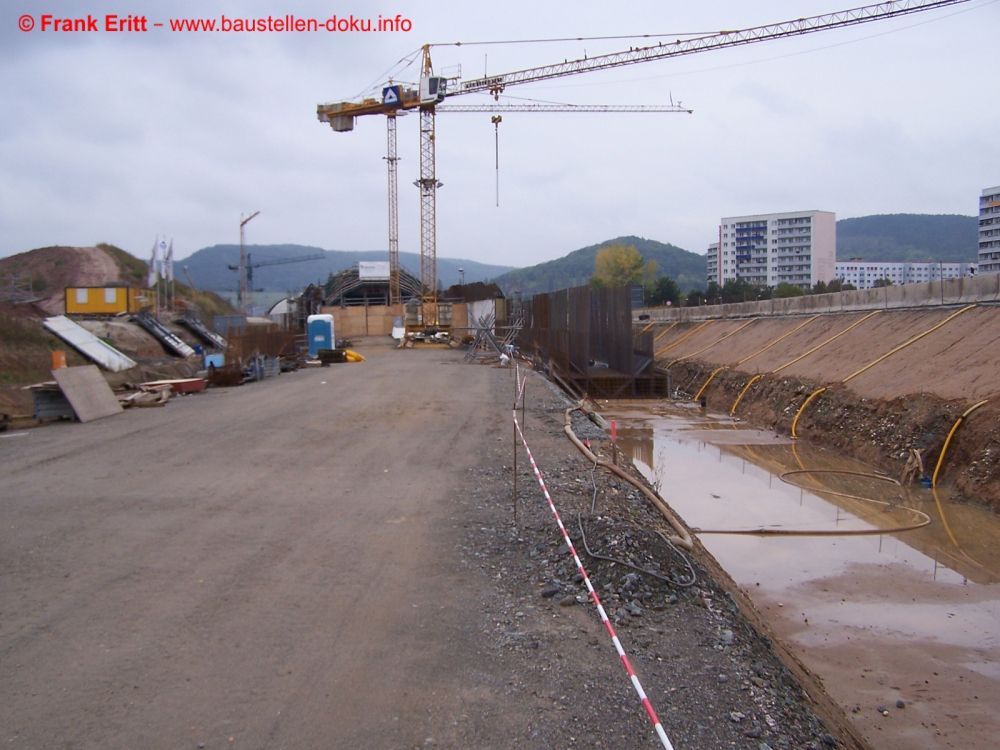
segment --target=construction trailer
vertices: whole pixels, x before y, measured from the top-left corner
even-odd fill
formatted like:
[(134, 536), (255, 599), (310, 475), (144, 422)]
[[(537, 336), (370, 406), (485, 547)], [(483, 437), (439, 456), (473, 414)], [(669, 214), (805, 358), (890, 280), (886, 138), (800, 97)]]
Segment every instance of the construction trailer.
[(93, 287), (65, 287), (65, 314), (100, 315), (132, 314), (141, 312), (145, 308), (156, 307), (156, 290), (123, 286), (97, 286)]

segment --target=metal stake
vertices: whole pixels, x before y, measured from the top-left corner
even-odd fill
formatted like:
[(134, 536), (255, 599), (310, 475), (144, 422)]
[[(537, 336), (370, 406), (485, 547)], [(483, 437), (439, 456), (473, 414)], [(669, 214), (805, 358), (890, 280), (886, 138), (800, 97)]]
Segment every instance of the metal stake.
[[(517, 522), (518, 496), (517, 481), (518, 477), (517, 462), (517, 427), (515, 423), (513, 426), (513, 519), (515, 526)], [(516, 413), (517, 402), (516, 404), (517, 395), (515, 394), (514, 412)]]

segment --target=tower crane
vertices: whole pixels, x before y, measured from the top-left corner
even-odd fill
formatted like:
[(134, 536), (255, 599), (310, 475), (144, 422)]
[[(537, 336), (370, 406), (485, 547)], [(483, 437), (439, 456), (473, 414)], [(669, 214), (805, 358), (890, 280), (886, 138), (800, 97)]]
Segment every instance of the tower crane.
[[(302, 262), (314, 260), (322, 260), (327, 257), (323, 253), (261, 261), (253, 264), (251, 253), (247, 252), (245, 256), (245, 262), (242, 269), (245, 274), (245, 284), (242, 283), (240, 304), (245, 303), (242, 308), (245, 315), (252, 304), (253, 282), (253, 269), (268, 266)], [(241, 271), (241, 265), (228, 265), (229, 270)]]
[(447, 98), (472, 93), (489, 93), (496, 99), (509, 87), (613, 68), (792, 37), (890, 19), (964, 3), (971, 0), (893, 0), (827, 14), (683, 39), (602, 55), (466, 80), (434, 74), (431, 57), (431, 45), (423, 45), (419, 89), (408, 89), (391, 83), (383, 88), (382, 99), (366, 98), (359, 102), (342, 102), (317, 105), (317, 117), (337, 132), (353, 131), (357, 116), (386, 115), (388, 120), (390, 203), (390, 268), (398, 268), (398, 233), (394, 230), (397, 214), (391, 199), (396, 183), (395, 117), (402, 112), (418, 110), (420, 114), (420, 176), (416, 183), (420, 190), (420, 234), (421, 280), (425, 294), (424, 321), (436, 322), (436, 189), (442, 185), (435, 176), (435, 112)]
[[(498, 113), (491, 120), (496, 127), (506, 113), (693, 113), (680, 105), (581, 105), (532, 103), (492, 103), (472, 105), (438, 105), (435, 112), (466, 113)], [(407, 113), (396, 111), (387, 113), (387, 144), (389, 227), (390, 303), (400, 302), (398, 247), (398, 190), (396, 128), (396, 118)], [(427, 261), (421, 254), (421, 284), (426, 293), (425, 300), (435, 301), (437, 281), (436, 270), (436, 253), (431, 253)], [(419, 179), (415, 184), (423, 190), (425, 186)], [(436, 182), (434, 189), (443, 185)], [(403, 90), (404, 99), (408, 92)]]

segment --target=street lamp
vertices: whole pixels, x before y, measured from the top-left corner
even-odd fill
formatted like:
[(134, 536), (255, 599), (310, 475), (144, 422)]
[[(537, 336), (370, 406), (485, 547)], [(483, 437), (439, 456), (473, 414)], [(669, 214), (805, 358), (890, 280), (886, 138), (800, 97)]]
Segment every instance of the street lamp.
[(461, 275), (461, 285), (464, 286), (465, 284), (465, 272), (463, 268), (458, 268), (458, 271)]

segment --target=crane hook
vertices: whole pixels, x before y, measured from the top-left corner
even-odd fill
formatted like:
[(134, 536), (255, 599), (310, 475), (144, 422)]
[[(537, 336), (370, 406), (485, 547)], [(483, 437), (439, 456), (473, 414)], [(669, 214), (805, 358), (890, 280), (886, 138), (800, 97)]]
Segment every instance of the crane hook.
[(495, 128), (495, 155), (496, 205), (498, 208), (499, 204), (499, 168), (498, 145), (498, 135), (499, 125), (502, 121), (502, 115), (495, 115), (490, 119)]

